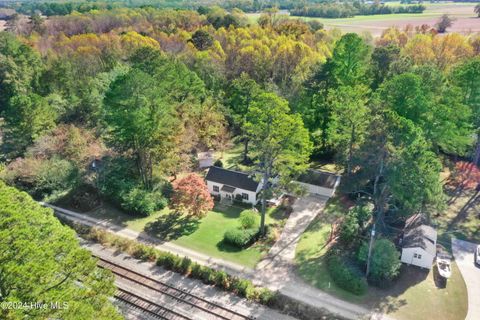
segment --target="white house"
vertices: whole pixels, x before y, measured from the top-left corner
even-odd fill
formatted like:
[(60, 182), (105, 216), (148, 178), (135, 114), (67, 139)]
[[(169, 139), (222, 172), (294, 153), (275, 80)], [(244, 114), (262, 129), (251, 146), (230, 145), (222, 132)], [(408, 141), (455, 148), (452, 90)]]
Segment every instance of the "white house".
[(200, 169), (207, 168), (213, 166), (215, 160), (214, 159), (214, 152), (211, 150), (210, 150), (206, 152), (199, 152), (197, 155), (198, 160)]
[(340, 182), (341, 176), (322, 171), (315, 170), (309, 169), (304, 173), (297, 178), (294, 182), (304, 187), (309, 193), (329, 197), (333, 196)]
[(422, 215), (418, 214), (407, 219), (401, 244), (402, 246), (402, 250), (401, 261), (404, 263), (417, 266), (428, 269), (431, 269), (434, 260), (436, 256), (436, 249), (437, 233), (434, 228), (423, 223)]
[(231, 200), (237, 199), (247, 203), (251, 203), (252, 205), (256, 205), (258, 201), (258, 195), (262, 187), (262, 183), (256, 181), (253, 175), (249, 175), (249, 174), (213, 166), (211, 166), (205, 178), (209, 192), (214, 196), (218, 196), (222, 199)]

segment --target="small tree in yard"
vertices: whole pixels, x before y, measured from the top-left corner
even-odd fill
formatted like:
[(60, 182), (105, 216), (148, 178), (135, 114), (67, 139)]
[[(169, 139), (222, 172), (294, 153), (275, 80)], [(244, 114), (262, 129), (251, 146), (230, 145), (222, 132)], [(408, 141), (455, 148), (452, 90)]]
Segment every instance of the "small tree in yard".
[(262, 176), (263, 185), (261, 195), (262, 205), (260, 229), (260, 235), (265, 235), (265, 223), (266, 201), (271, 188), (271, 178), (280, 175), (285, 183), (289, 182), (289, 176), (296, 173), (306, 170), (308, 161), (312, 148), (312, 144), (309, 138), (308, 130), (304, 126), (301, 117), (297, 114), (291, 114), (288, 102), (273, 93), (261, 93), (250, 107), (247, 114), (247, 120), (245, 124), (245, 128), (252, 144), (252, 153), (258, 158), (257, 167)]
[[(370, 274), (371, 278), (378, 281), (387, 280), (391, 280), (396, 277), (399, 273), (401, 265), (401, 262), (399, 258), (400, 254), (395, 247), (394, 243), (387, 239), (380, 239), (375, 242), (370, 264)], [(365, 242), (360, 248), (358, 255), (358, 260), (366, 264), (368, 256), (368, 243)]]
[(480, 19), (480, 3), (479, 3), (475, 6), (474, 11)]
[(174, 210), (187, 213), (199, 217), (204, 216), (207, 212), (213, 208), (214, 204), (213, 200), (203, 180), (199, 175), (192, 173), (174, 183), (173, 185), (174, 191), (171, 201), (171, 205)]

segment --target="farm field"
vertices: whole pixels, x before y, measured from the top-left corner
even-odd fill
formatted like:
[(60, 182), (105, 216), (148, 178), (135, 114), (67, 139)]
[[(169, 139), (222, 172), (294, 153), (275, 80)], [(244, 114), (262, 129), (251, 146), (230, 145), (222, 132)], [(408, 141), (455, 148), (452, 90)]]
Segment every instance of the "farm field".
[[(427, 24), (433, 26), (441, 15), (447, 13), (457, 20), (455, 20), (452, 27), (447, 30), (450, 32), (456, 32), (466, 34), (476, 32), (480, 32), (480, 18), (476, 17), (474, 10), (475, 3), (437, 3), (433, 4), (427, 3), (423, 4), (428, 8), (421, 14), (399, 14), (381, 15), (359, 16), (351, 18), (334, 19), (320, 18), (298, 17), (307, 20), (317, 20), (323, 23), (326, 29), (338, 28), (345, 32), (351, 32), (360, 33), (369, 32), (375, 37), (381, 35), (382, 31), (392, 26), (396, 26), (403, 29), (407, 25), (419, 26), (423, 24)], [(258, 12), (254, 14), (249, 14), (251, 20), (256, 21), (260, 15)], [(392, 6), (398, 5), (398, 3), (387, 3)]]

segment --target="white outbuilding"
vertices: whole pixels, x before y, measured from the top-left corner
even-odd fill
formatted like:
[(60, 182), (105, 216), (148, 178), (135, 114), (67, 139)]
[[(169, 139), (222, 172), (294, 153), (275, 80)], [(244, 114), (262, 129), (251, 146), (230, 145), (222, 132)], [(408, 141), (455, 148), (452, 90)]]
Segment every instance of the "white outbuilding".
[(214, 151), (212, 150), (208, 150), (210, 151), (203, 152), (199, 152), (197, 155), (199, 167), (200, 169), (207, 168), (213, 166), (215, 160), (214, 157)]
[(304, 173), (297, 178), (294, 182), (300, 185), (305, 188), (308, 193), (328, 197), (333, 197), (334, 193), (340, 182), (341, 176), (337, 175), (327, 172), (309, 169)]
[(422, 216), (418, 214), (407, 219), (402, 240), (401, 242), (402, 248), (401, 261), (404, 263), (417, 266), (428, 269), (431, 269), (436, 255), (436, 249), (437, 233), (435, 229), (423, 223)]

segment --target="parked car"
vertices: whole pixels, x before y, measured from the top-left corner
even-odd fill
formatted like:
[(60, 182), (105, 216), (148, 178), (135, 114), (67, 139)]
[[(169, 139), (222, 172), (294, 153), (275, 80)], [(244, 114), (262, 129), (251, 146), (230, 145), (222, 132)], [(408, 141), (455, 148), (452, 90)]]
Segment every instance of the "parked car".
[(475, 253), (475, 262), (479, 267), (480, 265), (480, 246), (479, 244), (476, 248)]

